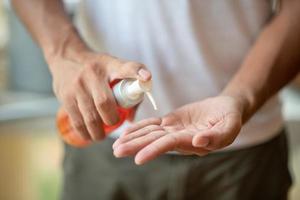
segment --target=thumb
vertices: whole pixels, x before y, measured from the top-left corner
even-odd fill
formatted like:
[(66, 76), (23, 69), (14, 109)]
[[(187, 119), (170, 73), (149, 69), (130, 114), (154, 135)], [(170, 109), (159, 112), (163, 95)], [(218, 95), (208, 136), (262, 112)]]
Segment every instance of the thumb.
[(199, 133), (194, 136), (193, 135), (192, 144), (195, 147), (202, 148), (206, 149), (207, 148), (210, 146), (211, 146), (212, 140), (213, 140), (212, 135), (215, 133), (211, 130), (206, 130)]
[(228, 114), (223, 122), (224, 123), (217, 123), (216, 125), (209, 129), (204, 130), (194, 136), (192, 142), (193, 146), (198, 147), (202, 147), (208, 150), (213, 150), (220, 149), (229, 145), (234, 141), (240, 131), (241, 127), (241, 117), (240, 115), (232, 114)]
[(207, 150), (216, 150), (224, 147), (228, 145), (229, 145), (227, 141), (228, 141), (227, 134), (223, 132), (222, 133), (218, 131), (210, 129), (209, 129), (195, 135), (192, 140), (192, 145), (195, 147), (199, 147), (203, 148)]
[(151, 76), (151, 72), (142, 64), (137, 62), (122, 62), (122, 64), (118, 64), (120, 65), (114, 67), (113, 73), (111, 75), (112, 80), (117, 79), (133, 78), (136, 79), (143, 81), (147, 81), (151, 80), (152, 74)]
[(192, 140), (192, 144), (194, 147), (205, 148), (209, 145), (210, 139), (209, 137), (202, 135), (198, 134), (194, 136)]

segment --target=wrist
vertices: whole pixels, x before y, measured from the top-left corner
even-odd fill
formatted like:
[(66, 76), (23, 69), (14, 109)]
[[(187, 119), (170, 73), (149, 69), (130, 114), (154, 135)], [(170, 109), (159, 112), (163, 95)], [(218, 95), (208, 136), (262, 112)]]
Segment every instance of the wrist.
[(247, 122), (248, 119), (252, 116), (255, 105), (255, 100), (254, 96), (251, 91), (247, 90), (248, 89), (236, 88), (230, 88), (228, 87), (224, 89), (220, 95), (223, 96), (229, 96), (235, 99), (235, 100), (238, 104), (238, 106), (242, 116), (242, 120), (243, 124)]
[(91, 52), (91, 51), (81, 38), (75, 28), (71, 23), (70, 25), (66, 25), (62, 30), (60, 35), (56, 38), (54, 38), (50, 41), (44, 42), (44, 45), (42, 45), (43, 53), (44, 51), (44, 56), (47, 62), (47, 63), (51, 63), (54, 59), (58, 58), (62, 58), (70, 60), (77, 62), (79, 62), (84, 59), (85, 55)]

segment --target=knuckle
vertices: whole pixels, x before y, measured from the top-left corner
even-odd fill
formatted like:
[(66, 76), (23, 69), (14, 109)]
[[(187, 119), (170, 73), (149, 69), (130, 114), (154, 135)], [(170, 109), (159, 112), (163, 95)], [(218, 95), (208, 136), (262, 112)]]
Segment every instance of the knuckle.
[(124, 66), (124, 62), (118, 59), (112, 59), (108, 64), (107, 66), (112, 69), (117, 70), (119, 70), (123, 68)]
[(87, 68), (87, 73), (85, 74), (89, 77), (88, 78), (94, 77), (98, 78), (102, 78), (106, 76), (107, 73), (106, 72), (103, 67), (99, 67), (99, 65), (97, 64), (91, 64), (93, 65), (89, 65), (91, 66)]
[(211, 142), (213, 143), (206, 148), (208, 150), (215, 150), (220, 149), (226, 146), (227, 145), (223, 145), (225, 144), (219, 141), (214, 141), (216, 142)]
[(78, 74), (78, 76), (74, 78), (74, 83), (75, 87), (73, 88), (80, 87), (81, 88), (84, 84), (84, 79), (82, 71), (79, 76)]
[(131, 61), (128, 62), (124, 64), (126, 65), (123, 66), (125, 66), (127, 70), (133, 71), (137, 71), (139, 69), (144, 67), (144, 65), (143, 64)]
[(83, 129), (84, 131), (84, 125), (83, 121), (79, 120), (73, 120), (72, 124), (75, 129), (81, 131), (81, 133)]
[(120, 65), (125, 65), (127, 62), (126, 61), (119, 58), (114, 58), (113, 60), (117, 65), (122, 66)]
[(101, 54), (97, 56), (97, 58), (101, 64), (102, 63), (107, 64), (109, 62), (114, 59), (115, 59), (117, 58), (113, 56), (108, 54), (109, 53), (101, 53)]
[(86, 64), (85, 68), (86, 70), (92, 72), (96, 72), (96, 71), (98, 67), (98, 63), (95, 61), (90, 61)]
[(140, 63), (136, 63), (138, 69), (142, 68), (146, 68), (146, 66), (144, 64)]
[(106, 95), (102, 97), (97, 100), (97, 105), (99, 109), (108, 109), (110, 102), (110, 101), (109, 99)]
[(101, 65), (96, 61), (92, 61), (88, 64), (87, 65), (85, 71), (85, 75), (89, 77), (92, 77), (96, 75), (97, 77), (101, 77), (105, 76), (106, 73), (104, 69), (106, 68), (101, 67)]
[(92, 112), (88, 112), (88, 114), (86, 114), (85, 119), (86, 123), (89, 124), (93, 124), (98, 122), (99, 120), (96, 113)]
[(172, 134), (169, 134), (170, 141), (171, 140), (172, 140), (175, 147), (177, 147), (179, 143), (178, 138)]
[(69, 104), (73, 105), (75, 101), (75, 98), (73, 92), (64, 92), (66, 93), (62, 94), (62, 99), (64, 103), (64, 104), (71, 105)]

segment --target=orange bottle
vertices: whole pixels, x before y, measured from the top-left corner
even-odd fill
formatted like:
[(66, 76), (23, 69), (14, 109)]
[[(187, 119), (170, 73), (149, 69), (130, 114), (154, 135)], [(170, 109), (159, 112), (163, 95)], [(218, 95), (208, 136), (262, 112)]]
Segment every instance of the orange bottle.
[[(125, 79), (118, 82), (113, 82), (111, 85), (113, 92), (115, 98), (118, 104), (118, 110), (120, 119), (118, 123), (114, 125), (110, 126), (104, 124), (103, 128), (106, 135), (110, 134), (112, 131), (116, 129), (123, 124), (125, 120), (131, 118), (133, 111), (132, 107), (138, 104), (143, 100), (144, 94), (148, 96), (154, 108), (157, 109), (155, 102), (150, 92), (152, 87), (151, 81), (146, 82), (142, 82), (138, 80), (129, 79)], [(73, 146), (78, 147), (84, 147), (90, 144), (93, 141), (83, 139), (79, 135), (74, 132), (70, 123), (69, 118), (66, 112), (61, 108), (60, 108), (57, 114), (57, 126), (59, 130), (60, 135), (65, 142)]]

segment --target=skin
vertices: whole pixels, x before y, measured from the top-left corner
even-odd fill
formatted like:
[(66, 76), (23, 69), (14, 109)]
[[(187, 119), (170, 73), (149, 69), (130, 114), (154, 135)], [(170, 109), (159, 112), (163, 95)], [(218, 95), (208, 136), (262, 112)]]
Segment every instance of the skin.
[[(12, 2), (15, 10), (43, 51), (53, 77), (53, 88), (55, 94), (70, 118), (72, 126), (77, 134), (83, 138), (89, 140), (102, 140), (105, 135), (103, 131), (102, 124), (112, 125), (118, 122), (119, 119), (116, 107), (116, 103), (110, 88), (109, 83), (116, 79), (135, 78), (144, 81), (151, 80), (151, 74), (143, 64), (137, 62), (124, 60), (109, 55), (104, 53), (97, 53), (91, 50), (82, 40), (64, 11), (62, 0), (13, 0)], [(32, 10), (34, 5), (34, 13)]]
[(219, 96), (203, 100), (189, 104), (175, 110), (163, 117), (147, 119), (136, 123), (123, 134), (113, 145), (114, 153), (115, 157), (135, 156), (135, 164), (143, 164), (157, 157), (162, 154), (172, 150), (187, 154), (205, 155), (211, 151), (221, 149), (231, 144), (237, 136), (243, 124), (272, 96), (296, 76), (299, 71), (300, 61), (300, 25), (299, 21), (300, 17), (300, 1), (296, 0), (283, 0), (281, 10), (262, 31), (238, 71)]
[[(266, 26), (249, 52), (240, 69), (224, 89), (220, 95), (183, 106), (166, 115), (159, 118), (150, 118), (136, 123), (126, 131), (113, 145), (115, 157), (134, 156), (136, 164), (143, 164), (170, 150), (175, 150), (184, 154), (204, 155), (214, 150), (220, 149), (231, 144), (237, 136), (243, 124), (272, 96), (291, 80), (295, 77), (299, 70), (300, 60), (300, 23), (298, 23), (300, 16), (300, 0), (284, 0), (279, 14)], [(12, 0), (15, 9), (43, 50), (54, 79), (54, 91), (70, 116), (75, 129), (83, 138), (102, 139), (101, 128), (97, 127), (101, 119), (104, 123), (113, 124), (118, 120), (115, 111), (115, 103), (106, 83), (116, 78), (134, 77), (143, 80), (149, 80), (151, 75), (142, 64), (120, 60), (109, 55), (96, 53), (90, 50), (82, 41), (64, 12), (61, 1), (57, 0)], [(35, 7), (35, 12), (31, 12), (33, 3)]]

